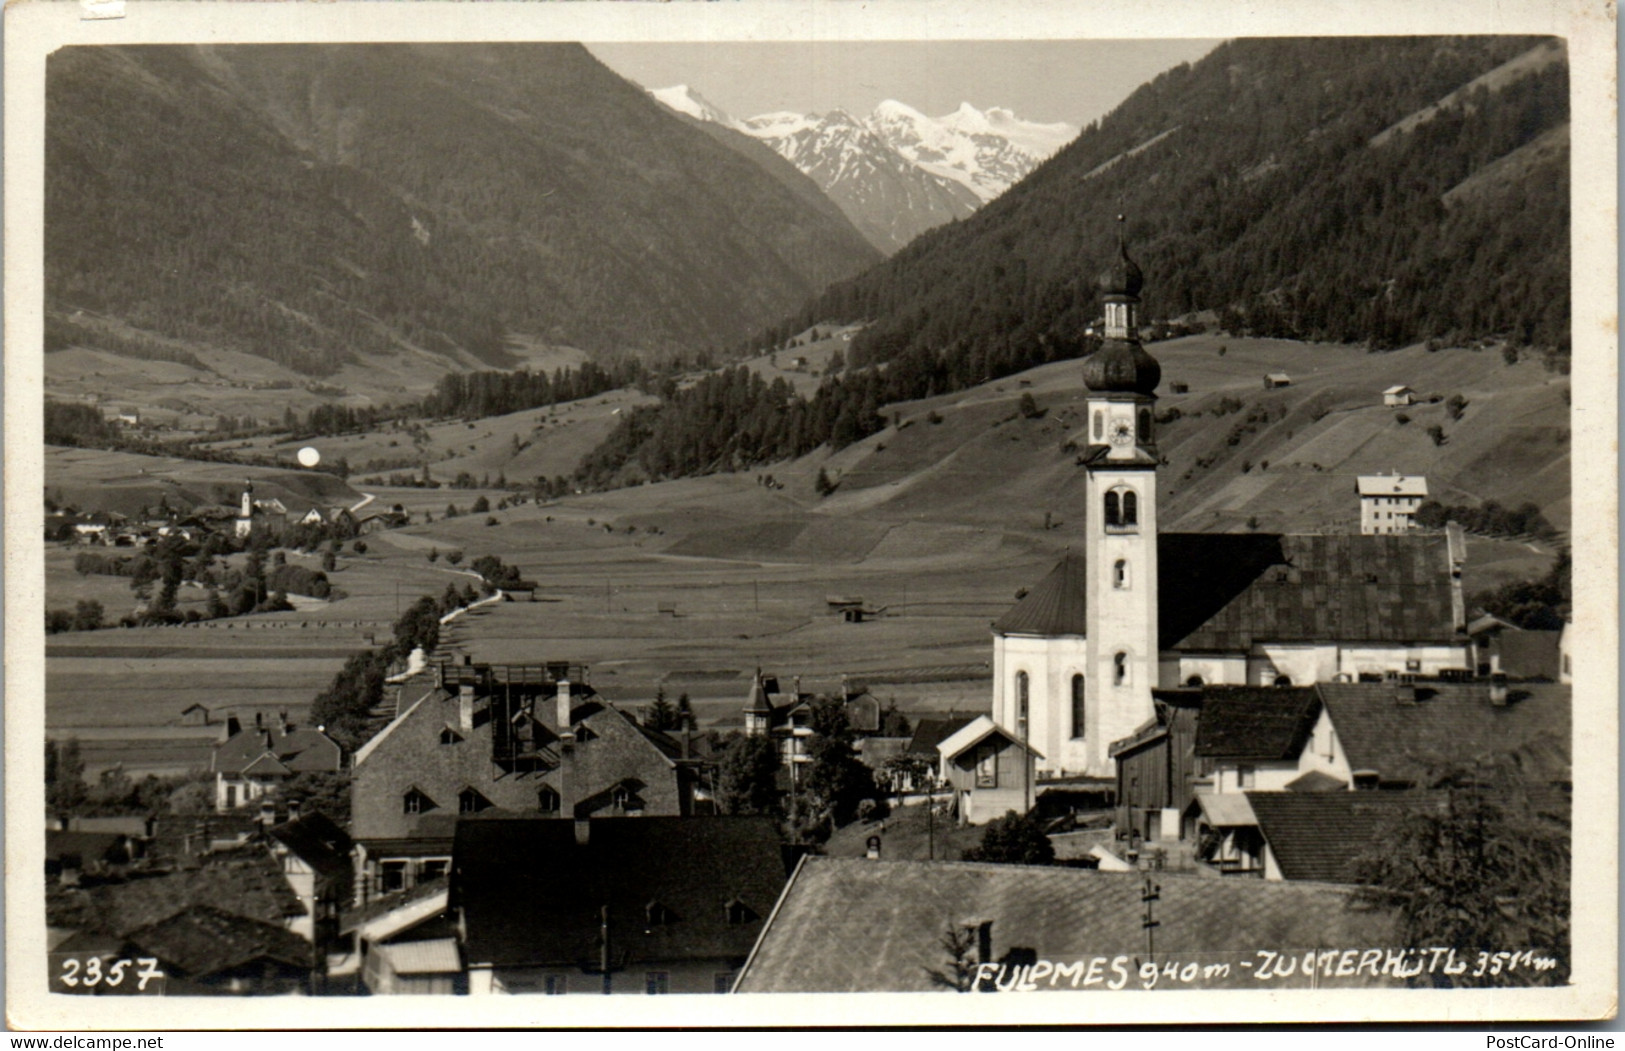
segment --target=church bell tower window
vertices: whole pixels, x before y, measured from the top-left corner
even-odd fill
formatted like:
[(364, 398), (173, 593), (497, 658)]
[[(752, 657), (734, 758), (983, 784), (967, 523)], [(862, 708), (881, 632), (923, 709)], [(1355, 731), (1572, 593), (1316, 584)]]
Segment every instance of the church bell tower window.
[(1128, 655), (1121, 651), (1115, 654), (1113, 661), (1113, 669), (1114, 685), (1130, 685), (1128, 661)]

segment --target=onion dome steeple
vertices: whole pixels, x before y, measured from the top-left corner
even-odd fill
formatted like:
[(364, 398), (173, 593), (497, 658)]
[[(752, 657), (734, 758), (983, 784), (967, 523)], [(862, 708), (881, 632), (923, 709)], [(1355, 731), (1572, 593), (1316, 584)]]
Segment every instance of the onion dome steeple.
[(1128, 255), (1122, 227), (1125, 218), (1119, 214), (1119, 255), (1098, 277), (1097, 286), (1103, 295), (1105, 311), (1105, 342), (1101, 349), (1086, 359), (1083, 365), (1083, 378), (1090, 391), (1132, 393), (1152, 396), (1161, 379), (1161, 366), (1140, 344), (1137, 330), (1139, 295), (1144, 283), (1143, 271)]

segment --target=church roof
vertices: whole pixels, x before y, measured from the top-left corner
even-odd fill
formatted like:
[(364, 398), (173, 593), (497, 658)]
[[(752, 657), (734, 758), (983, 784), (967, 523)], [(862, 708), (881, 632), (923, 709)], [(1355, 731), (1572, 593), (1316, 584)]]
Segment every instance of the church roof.
[(1082, 636), (1086, 635), (1086, 618), (1085, 561), (1083, 555), (1068, 553), (1041, 582), (1020, 599), (1017, 604), (994, 624), (994, 631), (1000, 634), (1051, 636), (1073, 635)]
[[(1445, 536), (1382, 536), (1164, 533), (1158, 538), (1159, 644), (1162, 649), (1208, 652), (1246, 651), (1257, 641), (1282, 642), (1324, 641), (1409, 643), (1458, 641), (1448, 547)], [(1048, 637), (1086, 634), (1085, 560), (1071, 553), (992, 627), (996, 633)]]

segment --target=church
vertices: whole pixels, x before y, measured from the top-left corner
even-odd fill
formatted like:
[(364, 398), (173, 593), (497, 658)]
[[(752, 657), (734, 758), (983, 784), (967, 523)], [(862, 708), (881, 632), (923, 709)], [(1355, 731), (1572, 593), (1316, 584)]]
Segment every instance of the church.
[(1070, 553), (993, 626), (993, 719), (1036, 754), (1038, 780), (1108, 781), (1115, 776), (1110, 747), (1156, 719), (1153, 690), (1210, 685), (1301, 686), (1324, 682), (1407, 681), (1407, 677), (1465, 678), (1471, 665), (1460, 573), (1466, 550), (1461, 535), (1309, 535), (1161, 533), (1158, 522), (1158, 452), (1154, 406), (1162, 368), (1138, 340), (1138, 315), (1144, 276), (1120, 239), (1118, 257), (1098, 278), (1105, 309), (1105, 340), (1085, 362), (1087, 448), (1082, 458), (1088, 504), (1081, 555)]

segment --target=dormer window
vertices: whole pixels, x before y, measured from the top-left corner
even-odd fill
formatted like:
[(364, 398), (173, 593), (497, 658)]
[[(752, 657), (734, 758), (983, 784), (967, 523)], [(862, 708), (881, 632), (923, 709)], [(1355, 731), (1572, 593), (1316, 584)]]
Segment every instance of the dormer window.
[(458, 799), (459, 805), (459, 813), (466, 814), (477, 813), (492, 806), (491, 802), (479, 792), (472, 788), (465, 788), (459, 795)]
[(413, 815), (425, 813), (436, 808), (437, 804), (428, 796), (414, 786), (403, 796), (403, 813)]
[(446, 727), (440, 734), (440, 745), (454, 745), (462, 742), (464, 739), (457, 731), (450, 727)]
[(544, 785), (538, 791), (538, 809), (545, 814), (557, 815), (561, 808), (561, 796), (552, 786)]
[(731, 925), (743, 925), (754, 921), (759, 918), (757, 913), (736, 897), (728, 902), (725, 906), (727, 922)]
[(575, 728), (575, 739), (577, 743), (587, 742), (595, 739), (598, 735), (590, 730), (584, 722)]
[(665, 926), (676, 922), (677, 918), (674, 912), (658, 901), (651, 901), (645, 906), (646, 926), (651, 927)]

